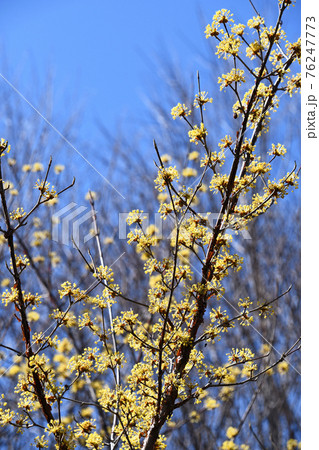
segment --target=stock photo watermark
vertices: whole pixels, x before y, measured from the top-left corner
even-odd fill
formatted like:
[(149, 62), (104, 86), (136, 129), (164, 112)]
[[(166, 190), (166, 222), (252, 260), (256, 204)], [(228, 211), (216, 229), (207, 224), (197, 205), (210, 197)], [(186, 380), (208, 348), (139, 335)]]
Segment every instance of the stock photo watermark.
[[(55, 213), (52, 217), (52, 240), (63, 245), (77, 247), (86, 243), (95, 236), (91, 229), (88, 230), (93, 221), (93, 214), (97, 214), (96, 210), (92, 211), (88, 207), (71, 202)], [(170, 239), (172, 231), (173, 219), (164, 220), (160, 213), (148, 213), (142, 212), (143, 220), (139, 225), (146, 235), (151, 225), (154, 227), (154, 233), (155, 237), (161, 240)], [(126, 219), (132, 217), (132, 213), (124, 212), (118, 214), (118, 240), (126, 240), (130, 229)], [(213, 231), (215, 225), (219, 217), (219, 213), (202, 213), (198, 216), (205, 218), (201, 224), (205, 226), (208, 230)], [(243, 239), (251, 240), (251, 235), (247, 229), (239, 230), (235, 230), (232, 226), (228, 226), (226, 231), (233, 236), (239, 233)], [(192, 213), (188, 213), (183, 216), (183, 222), (186, 222), (193, 217)]]
[(76, 204), (75, 202), (72, 202), (61, 209), (52, 216), (52, 240), (61, 244), (68, 246), (78, 247), (93, 238), (95, 236), (90, 232), (85, 234), (82, 232), (84, 225), (92, 222), (93, 214), (92, 210), (85, 206)]
[[(172, 225), (176, 222), (169, 215), (167, 220), (165, 220), (160, 213), (147, 213), (143, 212), (136, 213), (136, 218), (137, 220), (139, 214), (143, 217), (143, 221), (136, 220), (145, 234), (147, 233), (150, 226), (154, 225), (154, 235), (159, 239), (171, 239)], [(123, 240), (127, 238), (127, 233), (129, 229), (129, 225), (127, 221), (128, 218), (133, 216), (133, 223), (134, 221), (134, 213), (129, 213), (119, 213), (119, 220), (118, 237)], [(197, 213), (198, 217), (202, 217), (202, 221), (199, 225), (205, 226), (208, 230), (213, 231), (216, 224), (220, 216), (218, 212), (214, 213)], [(227, 233), (234, 235), (239, 232), (244, 239), (252, 239), (248, 229), (237, 230), (231, 225), (227, 225)], [(190, 219), (194, 218), (193, 213), (189, 212), (183, 215), (182, 222), (186, 223)], [(154, 219), (152, 223), (150, 220), (151, 216)], [(237, 219), (240, 219), (239, 215)]]

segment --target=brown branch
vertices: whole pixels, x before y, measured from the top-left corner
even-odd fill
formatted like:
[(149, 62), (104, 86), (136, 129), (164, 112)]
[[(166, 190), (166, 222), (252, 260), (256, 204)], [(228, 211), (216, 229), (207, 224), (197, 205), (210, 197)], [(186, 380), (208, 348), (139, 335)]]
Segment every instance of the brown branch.
[[(10, 218), (7, 206), (5, 191), (3, 184), (2, 165), (2, 160), (0, 156), (0, 192), (1, 200), (6, 226), (6, 231), (5, 236), (7, 240), (10, 253), (12, 268), (12, 272), (14, 280), (14, 287), (17, 289), (18, 297), (16, 306), (20, 314), (21, 324), (22, 338), (25, 344), (25, 356), (27, 357), (29, 366), (30, 359), (34, 356), (31, 341), (31, 330), (27, 318), (26, 307), (24, 300), (21, 283), (20, 274), (18, 270), (14, 246), (13, 229), (10, 222)], [(32, 385), (37, 398), (40, 404), (44, 416), (48, 424), (54, 420), (50, 404), (46, 401), (45, 390), (38, 373), (36, 370), (32, 370)], [(61, 449), (67, 448), (62, 444)]]

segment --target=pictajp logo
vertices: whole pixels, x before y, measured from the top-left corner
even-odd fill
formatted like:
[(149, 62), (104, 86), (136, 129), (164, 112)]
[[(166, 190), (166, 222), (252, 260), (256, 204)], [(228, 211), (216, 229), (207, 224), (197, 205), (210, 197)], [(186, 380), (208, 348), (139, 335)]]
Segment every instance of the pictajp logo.
[(52, 240), (68, 246), (73, 245), (73, 247), (79, 247), (81, 243), (87, 243), (93, 236), (90, 232), (82, 237), (80, 231), (83, 224), (89, 220), (92, 221), (93, 212), (84, 206), (79, 206), (74, 202), (73, 201), (52, 215)]

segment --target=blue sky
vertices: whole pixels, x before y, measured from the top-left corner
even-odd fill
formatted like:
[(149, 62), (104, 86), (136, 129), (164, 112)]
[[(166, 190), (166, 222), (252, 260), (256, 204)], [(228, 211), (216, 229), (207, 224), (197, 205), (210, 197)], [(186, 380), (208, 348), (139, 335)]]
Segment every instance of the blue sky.
[[(148, 95), (144, 88), (154, 75), (146, 61), (155, 59), (158, 52), (166, 48), (185, 70), (196, 71), (199, 64), (196, 48), (200, 52), (207, 45), (203, 32), (203, 25), (209, 23), (215, 10), (223, 8), (231, 9), (236, 15), (236, 21), (246, 21), (253, 13), (248, 0), (185, 0), (137, 1), (125, 0), (114, 2), (103, 0), (17, 0), (1, 2), (2, 28), (0, 47), (6, 56), (0, 64), (1, 73), (19, 88), (32, 104), (38, 106), (32, 90), (45, 83), (49, 70), (52, 75), (52, 85), (54, 97), (53, 109), (64, 111), (65, 117), (71, 116), (77, 104), (85, 110), (83, 133), (94, 133), (94, 125), (96, 117), (112, 130), (120, 118), (124, 120), (141, 113), (143, 109), (143, 96)], [(291, 9), (289, 22), (286, 26), (294, 39), (299, 34), (299, 4)], [(255, 0), (256, 7), (263, 11), (272, 5), (276, 15), (276, 0)]]

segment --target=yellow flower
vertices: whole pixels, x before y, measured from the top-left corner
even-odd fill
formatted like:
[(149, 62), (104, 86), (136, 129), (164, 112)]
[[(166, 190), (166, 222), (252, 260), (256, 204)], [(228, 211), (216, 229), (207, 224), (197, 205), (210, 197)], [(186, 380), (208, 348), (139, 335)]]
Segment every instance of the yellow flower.
[(6, 373), (9, 376), (14, 376), (20, 372), (21, 372), (21, 367), (20, 367), (17, 365), (12, 365)]
[(260, 352), (265, 355), (269, 353), (270, 353), (271, 349), (271, 346), (267, 343), (263, 343), (260, 349)]
[(57, 196), (56, 189), (55, 191), (54, 186), (50, 186), (50, 183), (46, 181), (46, 182), (43, 180), (41, 181), (38, 179), (34, 187), (34, 189), (38, 189), (43, 197), (47, 199), (47, 200), (56, 198)]
[(38, 435), (35, 439), (35, 443), (34, 446), (40, 449), (43, 448), (48, 448), (48, 440), (44, 438), (46, 437), (44, 435), (40, 437)]
[(182, 118), (183, 117), (189, 116), (191, 114), (191, 110), (184, 104), (179, 103), (174, 107), (172, 108), (171, 113), (172, 116), (174, 120), (178, 117)]
[(44, 204), (49, 207), (53, 206), (59, 202), (58, 198), (53, 198), (49, 200)]
[(14, 166), (16, 163), (16, 159), (14, 158), (8, 158), (8, 165), (10, 166)]
[(92, 430), (96, 428), (96, 425), (89, 420), (87, 420), (80, 423), (78, 423), (76, 430), (75, 428), (75, 433), (76, 437), (78, 437), (83, 436), (87, 434), (91, 434)]
[(32, 172), (38, 172), (43, 170), (43, 166), (42, 163), (38, 162), (35, 162), (32, 167)]
[(266, 372), (266, 373), (268, 376), (272, 376), (274, 373), (274, 369), (273, 368), (269, 368)]
[(218, 43), (216, 54), (217, 54), (219, 58), (223, 55), (223, 59), (227, 59), (231, 56), (237, 56), (241, 43), (240, 39), (232, 34), (231, 35), (227, 35)]
[(8, 278), (4, 278), (1, 282), (1, 287), (6, 287), (10, 285), (10, 279)]
[(23, 208), (21, 207), (22, 208), (18, 208), (10, 213), (10, 218), (13, 220), (18, 220), (24, 217), (26, 214)]
[(60, 421), (56, 420), (51, 420), (46, 429), (45, 430), (50, 433), (53, 434), (59, 433), (63, 434), (64, 430), (65, 432), (65, 428), (64, 424), (58, 422)]
[(152, 235), (156, 234), (159, 230), (158, 229), (154, 224), (150, 224), (146, 229), (146, 234)]
[(289, 43), (289, 41), (286, 45), (287, 51), (292, 54), (294, 54), (300, 65), (301, 49), (301, 38), (300, 38), (294, 43)]
[(191, 167), (187, 167), (183, 169), (182, 174), (185, 177), (189, 177), (196, 176), (197, 174), (197, 173), (196, 169), (190, 168)]
[(141, 224), (147, 217), (144, 215), (142, 210), (132, 210), (129, 214), (126, 220), (127, 224), (130, 225), (135, 224), (133, 223)]
[(246, 25), (241, 24), (237, 24), (233, 26), (231, 30), (232, 32), (233, 33), (239, 35), (237, 36), (242, 36), (244, 32), (245, 26)]
[(231, 440), (227, 440), (229, 441), (224, 441), (221, 447), (219, 448), (222, 450), (238, 450), (238, 446)]
[(222, 9), (218, 11), (217, 11), (213, 17), (213, 21), (217, 22), (218, 23), (225, 24), (230, 21), (231, 22), (233, 22), (233, 20), (231, 17), (234, 15), (229, 11), (231, 10)]
[(163, 154), (161, 157), (162, 162), (164, 163), (168, 162), (173, 158), (168, 154)]
[(160, 192), (157, 197), (158, 201), (161, 203), (165, 202), (168, 198), (168, 194), (165, 192)]
[(34, 322), (39, 320), (40, 316), (41, 315), (37, 312), (35, 311), (31, 311), (27, 314), (27, 318), (29, 322)]
[(10, 181), (4, 181), (3, 179), (5, 189), (12, 189), (14, 188), (14, 184)]
[(32, 167), (30, 164), (24, 164), (22, 167), (22, 171), (25, 172), (27, 172), (31, 171)]
[(198, 159), (199, 155), (199, 152), (197, 151), (193, 151), (189, 153), (188, 158), (190, 160), (194, 160)]
[(159, 274), (157, 275), (151, 276), (149, 280), (149, 284), (151, 288), (155, 288), (159, 282), (160, 284), (162, 280), (162, 278), (161, 274)]
[(104, 447), (102, 437), (96, 432), (94, 432), (90, 434), (86, 441), (86, 447), (90, 449), (100, 449)]
[(200, 414), (196, 411), (194, 411), (194, 410), (190, 412), (189, 416), (191, 423), (197, 423), (199, 422), (201, 417), (200, 418)]
[(281, 144), (279, 142), (277, 145), (273, 144), (271, 150), (269, 150), (268, 154), (271, 155), (277, 156), (281, 156), (285, 155), (287, 151), (285, 147)]
[(214, 191), (216, 194), (218, 191), (222, 192), (226, 189), (228, 182), (228, 176), (225, 174), (221, 176), (214, 174), (211, 180), (210, 185), (210, 190)]
[(293, 450), (301, 448), (301, 444), (295, 439), (289, 439), (287, 442), (287, 450)]
[(46, 260), (45, 259), (43, 256), (39, 255), (36, 255), (38, 256), (33, 257), (33, 262), (38, 263), (42, 263)]
[(193, 129), (188, 132), (188, 134), (190, 138), (190, 142), (194, 142), (197, 145), (200, 140), (202, 142), (205, 137), (208, 133), (202, 122), (199, 129), (197, 125), (195, 125)]
[(66, 338), (64, 338), (59, 344), (57, 348), (57, 351), (63, 353), (69, 353), (72, 349), (73, 347), (70, 341)]
[(246, 56), (251, 59), (253, 60), (264, 48), (262, 44), (258, 41), (257, 40), (253, 42), (246, 48)]
[(285, 361), (283, 361), (278, 364), (277, 369), (280, 375), (286, 374), (287, 373), (289, 369), (289, 364)]
[(205, 407), (210, 410), (218, 408), (220, 405), (217, 401), (217, 400), (211, 397), (208, 397), (205, 401)]
[(72, 314), (68, 313), (62, 313), (64, 312), (58, 310), (56, 308), (50, 316), (51, 317), (59, 322), (64, 325), (68, 327), (72, 327), (76, 325), (77, 325), (76, 317)]
[(113, 243), (114, 241), (115, 240), (111, 237), (105, 237), (103, 241), (103, 242), (105, 245), (109, 245)]
[(89, 407), (88, 407), (81, 409), (81, 414), (84, 418), (91, 417), (93, 413), (93, 409)]
[(235, 82), (239, 84), (243, 83), (246, 81), (244, 77), (244, 70), (238, 69), (232, 69), (229, 73), (225, 74), (222, 74), (222, 75), (221, 79), (219, 76), (218, 81), (218, 82), (221, 86), (220, 85), (220, 90), (224, 89), (230, 85)]
[[(207, 103), (212, 103), (213, 101), (213, 99), (207, 97), (208, 93), (204, 91), (202, 91), (195, 95), (194, 103), (194, 107), (198, 108), (202, 107)], [(206, 107), (202, 108), (205, 109), (205, 108)]]
[(157, 177), (155, 180), (156, 187), (160, 192), (163, 191), (166, 185), (170, 185), (175, 179), (178, 180), (179, 176), (179, 174), (175, 166), (173, 167), (171, 166), (167, 168), (159, 168)]
[(54, 170), (54, 171), (56, 174), (60, 174), (65, 168), (65, 166), (63, 165), (55, 165)]
[(259, 158), (252, 161), (248, 168), (249, 172), (253, 174), (254, 175), (262, 175), (267, 173), (271, 170), (271, 166), (269, 163), (263, 162), (260, 161), (260, 158)]
[(89, 201), (90, 199), (91, 201), (91, 197), (94, 201), (95, 200), (97, 199), (97, 193), (93, 191), (88, 191), (90, 192), (87, 192), (85, 196), (85, 200)]
[(253, 28), (257, 30), (260, 30), (261, 25), (265, 24), (264, 23), (264, 19), (262, 17), (258, 16), (257, 17), (253, 17), (253, 19), (249, 19), (247, 23), (247, 25), (249, 28)]
[(235, 437), (238, 433), (238, 429), (234, 427), (231, 426), (227, 428), (226, 435), (229, 438), (227, 439), (231, 439)]
[(206, 39), (212, 36), (213, 37), (217, 37), (219, 34), (220, 33), (217, 27), (212, 24), (213, 25), (208, 24), (206, 27), (205, 31)]
[(299, 73), (294, 76), (290, 78), (288, 76), (287, 79), (287, 85), (286, 90), (289, 94), (291, 98), (292, 96), (292, 94), (296, 93), (300, 90), (301, 86), (301, 74)]
[(255, 364), (251, 361), (247, 361), (242, 369), (242, 371), (241, 376), (244, 377), (250, 378), (253, 377), (254, 373), (254, 371), (257, 371), (257, 364)]
[(2, 156), (6, 153), (4, 152), (9, 153), (11, 148), (9, 144), (8, 146), (8, 141), (2, 138), (1, 137), (0, 146), (0, 155)]

